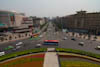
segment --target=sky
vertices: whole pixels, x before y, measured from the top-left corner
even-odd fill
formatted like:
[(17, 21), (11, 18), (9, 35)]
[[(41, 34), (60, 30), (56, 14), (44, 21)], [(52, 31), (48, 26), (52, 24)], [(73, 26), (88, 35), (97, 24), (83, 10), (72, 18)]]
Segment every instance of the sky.
[(99, 3), (100, 5), (100, 0), (0, 0), (0, 10), (4, 10), (15, 11), (24, 13), (28, 16), (32, 16), (45, 17), (51, 17), (60, 16), (64, 16), (72, 14), (74, 14), (77, 12), (75, 11), (85, 10), (89, 12), (99, 12), (100, 10)]

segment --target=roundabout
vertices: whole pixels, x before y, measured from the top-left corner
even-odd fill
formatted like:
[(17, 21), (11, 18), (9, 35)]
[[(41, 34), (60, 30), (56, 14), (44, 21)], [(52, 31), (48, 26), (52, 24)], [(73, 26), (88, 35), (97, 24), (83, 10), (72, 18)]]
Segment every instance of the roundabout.
[[(24, 51), (11, 54), (5, 55), (0, 57), (0, 62), (1, 60), (0, 65), (0, 67), (43, 67), (45, 66), (50, 67), (51, 64), (53, 66), (51, 67), (55, 67), (54, 65), (57, 63), (56, 67), (100, 67), (100, 54), (96, 54), (92, 53), (79, 50), (72, 49), (62, 48), (54, 48), (54, 51), (51, 50), (50, 52), (50, 48), (41, 48), (37, 48), (37, 49), (26, 50)], [(53, 61), (55, 60), (55, 57), (57, 61)], [(47, 63), (46, 64), (46, 65), (43, 64)], [(49, 49), (49, 53), (48, 50), (48, 49)], [(49, 60), (46, 60), (47, 59)]]

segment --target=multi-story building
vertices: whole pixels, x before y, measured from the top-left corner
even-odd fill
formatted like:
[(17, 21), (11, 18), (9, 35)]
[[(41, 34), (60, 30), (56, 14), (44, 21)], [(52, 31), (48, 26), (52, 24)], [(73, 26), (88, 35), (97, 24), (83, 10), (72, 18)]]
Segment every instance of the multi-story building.
[(10, 30), (11, 28), (11, 30), (16, 27), (20, 27), (22, 23), (24, 15), (24, 14), (11, 11), (0, 11), (0, 31), (8, 31), (8, 28)]
[(33, 20), (34, 27), (40, 27), (38, 26), (42, 25), (48, 21), (46, 20), (48, 19), (44, 18), (32, 17), (31, 17)]
[(33, 22), (32, 18), (28, 17), (23, 17), (23, 19), (21, 20), (23, 20), (21, 24), (21, 26), (17, 27), (14, 28), (14, 31), (17, 32), (32, 32), (33, 30)]
[(1, 23), (6, 25), (6, 27), (16, 27), (21, 26), (22, 18), (25, 16), (20, 13), (9, 11), (0, 11), (0, 21)]
[(3, 32), (8, 32), (6, 31), (13, 32), (18, 32), (16, 33), (25, 32), (29, 32), (33, 30), (33, 22), (32, 18), (28, 17), (26, 17), (24, 13), (20, 13), (13, 11), (0, 11), (0, 31)]
[(78, 14), (75, 14), (67, 16), (60, 18), (64, 23), (66, 23), (65, 27), (66, 25), (66, 29), (67, 28), (73, 31), (81, 32), (95, 34), (100, 34), (100, 12), (87, 13), (86, 11), (80, 11), (78, 12), (76, 13)]

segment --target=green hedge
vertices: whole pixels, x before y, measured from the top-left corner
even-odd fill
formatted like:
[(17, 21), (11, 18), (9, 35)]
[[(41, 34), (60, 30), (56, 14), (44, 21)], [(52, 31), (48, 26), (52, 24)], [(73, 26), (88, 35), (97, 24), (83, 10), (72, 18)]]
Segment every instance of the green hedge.
[(92, 57), (99, 59), (100, 59), (100, 54), (97, 54), (93, 53), (80, 50), (73, 49), (61, 48), (56, 48), (56, 51), (59, 52), (64, 52), (73, 53), (77, 54), (84, 55)]
[(12, 58), (19, 56), (28, 54), (33, 53), (44, 52), (48, 49), (44, 48), (38, 48), (34, 49), (31, 49), (19, 52), (17, 52), (10, 54), (5, 55), (0, 57), (0, 61), (2, 61)]

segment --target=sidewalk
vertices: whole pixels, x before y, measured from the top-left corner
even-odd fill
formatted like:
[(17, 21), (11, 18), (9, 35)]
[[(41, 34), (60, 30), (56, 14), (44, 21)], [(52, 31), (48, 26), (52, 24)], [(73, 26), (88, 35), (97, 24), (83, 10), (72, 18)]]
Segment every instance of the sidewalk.
[(43, 67), (60, 67), (59, 64), (58, 57), (56, 52), (46, 52), (45, 56), (44, 61)]

